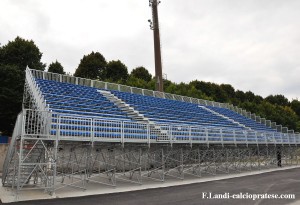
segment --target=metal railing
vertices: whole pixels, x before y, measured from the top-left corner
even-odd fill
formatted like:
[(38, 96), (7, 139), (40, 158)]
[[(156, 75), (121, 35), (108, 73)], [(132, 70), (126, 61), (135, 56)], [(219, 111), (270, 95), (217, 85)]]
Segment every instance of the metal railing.
[(39, 87), (34, 79), (34, 78), (31, 71), (27, 68), (26, 71), (26, 82), (28, 86), (29, 90), (30, 91), (34, 99), (36, 106), (38, 110), (47, 110), (47, 106), (41, 91)]
[(17, 138), (21, 136), (22, 132), (23, 116), (23, 112), (22, 112), (18, 114), (17, 118), (13, 132), (11, 141), (10, 142), (6, 156), (4, 161), (3, 168), (2, 183), (4, 184), (6, 181), (7, 176), (9, 169), (10, 166), (9, 166), (12, 162), (15, 150), (15, 145)]
[[(129, 143), (130, 142), (151, 144), (152, 143), (178, 143), (199, 144), (218, 144), (222, 145), (229, 144), (289, 144), (300, 144), (300, 134), (294, 134), (274, 132), (264, 132), (240, 129), (234, 129), (223, 127), (218, 127), (194, 126), (182, 124), (148, 124), (129, 121), (113, 120), (103, 118), (87, 116), (82, 116), (44, 111), (28, 110), (23, 110), (24, 116), (24, 135), (28, 137), (39, 137), (52, 139), (76, 141), (107, 142)], [(164, 132), (165, 136), (163, 141), (159, 140)], [(158, 126), (161, 132), (157, 132)]]
[[(236, 112), (239, 114), (251, 119), (268, 127), (275, 129), (280, 132), (283, 132), (281, 125), (276, 125), (276, 123), (269, 120), (265, 119), (262, 121), (257, 119), (262, 119), (254, 114), (242, 109), (227, 103), (222, 103), (206, 100), (200, 99), (184, 96), (162, 92), (145, 89), (133, 87), (128, 86), (119, 84), (100, 81), (83, 78), (60, 74), (31, 69), (27, 68), (26, 71), (28, 70), (34, 77), (47, 80), (53, 80), (53, 81), (69, 83), (79, 85), (93, 87), (103, 89), (117, 90), (122, 92), (126, 92), (134, 94), (138, 94), (146, 96), (150, 96), (160, 98), (168, 99), (197, 104), (211, 106), (215, 107), (226, 108)], [(287, 133), (292, 131), (294, 130), (288, 130)], [(277, 126), (274, 127), (273, 123)], [(268, 121), (268, 123), (265, 122)]]

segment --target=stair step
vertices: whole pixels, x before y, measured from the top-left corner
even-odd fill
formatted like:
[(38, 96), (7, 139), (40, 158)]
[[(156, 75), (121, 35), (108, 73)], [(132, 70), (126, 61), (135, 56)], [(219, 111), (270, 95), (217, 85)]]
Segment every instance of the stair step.
[(162, 130), (160, 126), (156, 125), (156, 123), (150, 120), (142, 114), (138, 113), (140, 112), (136, 110), (128, 104), (120, 99), (109, 91), (106, 91), (98, 90), (99, 94), (100, 93), (109, 100), (114, 103), (117, 107), (121, 109), (121, 111), (126, 113), (128, 117), (129, 117), (137, 121), (138, 122), (151, 124), (151, 132), (157, 135), (158, 135), (157, 141), (167, 141), (169, 140), (168, 133), (166, 130)]

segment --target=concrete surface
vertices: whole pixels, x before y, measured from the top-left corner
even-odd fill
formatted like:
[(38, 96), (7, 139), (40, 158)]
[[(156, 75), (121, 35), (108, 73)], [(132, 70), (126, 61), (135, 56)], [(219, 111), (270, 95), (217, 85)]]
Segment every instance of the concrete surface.
[[(154, 182), (152, 181), (143, 185), (133, 185), (129, 183), (118, 185), (118, 188), (103, 187), (99, 188), (99, 185), (92, 184), (88, 185), (88, 190), (84, 191), (80, 191), (76, 189), (67, 188), (61, 189), (55, 197), (65, 199), (56, 199), (18, 202), (13, 204), (47, 204), (51, 205), (62, 204), (66, 205), (83, 204), (89, 205), (104, 204), (129, 205), (168, 204), (176, 205), (183, 204), (243, 204), (247, 205), (258, 204), (269, 204), (273, 205), (290, 203), (294, 205), (300, 204), (300, 167), (288, 167), (280, 169), (272, 169), (265, 171), (260, 171), (244, 173), (233, 175), (227, 175), (198, 179), (188, 179), (183, 181), (179, 180), (170, 180), (164, 183)], [(258, 200), (244, 199), (202, 199), (202, 192), (217, 194), (225, 194), (223, 193), (236, 194), (242, 192), (252, 194), (295, 194), (296, 200), (284, 199), (279, 199), (275, 200), (271, 199)], [(20, 197), (21, 200), (52, 198), (41, 191), (35, 191), (24, 191)], [(14, 200), (14, 196), (1, 186), (0, 194), (3, 202), (10, 202)], [(65, 197), (76, 197), (74, 198), (63, 198)]]

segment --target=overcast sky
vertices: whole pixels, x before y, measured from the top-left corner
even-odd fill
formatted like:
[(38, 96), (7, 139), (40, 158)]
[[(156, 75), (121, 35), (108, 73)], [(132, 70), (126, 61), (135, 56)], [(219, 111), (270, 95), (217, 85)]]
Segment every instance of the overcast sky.
[[(300, 98), (300, 0), (162, 0), (159, 9), (163, 65), (163, 71), (169, 80), (177, 82), (188, 82), (195, 79), (206, 81), (231, 84), (237, 89), (245, 91), (249, 90), (265, 97), (271, 94), (283, 94), (290, 99)], [(0, 42), (2, 46), (17, 36), (34, 41), (43, 53), (42, 61), (48, 64), (56, 60), (60, 61), (67, 72), (74, 73), (83, 55), (88, 54), (93, 51), (98, 51), (103, 54), (107, 61), (119, 59), (128, 66), (129, 71), (138, 66), (144, 66), (154, 75), (153, 37), (147, 21), (151, 16), (151, 11), (146, 0), (0, 0)]]

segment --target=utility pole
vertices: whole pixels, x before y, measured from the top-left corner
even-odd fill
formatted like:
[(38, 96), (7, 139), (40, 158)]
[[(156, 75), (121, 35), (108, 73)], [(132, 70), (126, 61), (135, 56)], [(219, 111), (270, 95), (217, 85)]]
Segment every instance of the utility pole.
[(155, 66), (155, 71), (156, 89), (158, 91), (163, 92), (163, 85), (162, 70), (161, 51), (160, 38), (159, 25), (158, 14), (158, 10), (157, 8), (160, 2), (161, 1), (155, 0), (149, 0), (149, 6), (151, 7), (152, 11), (152, 22), (150, 19), (148, 20), (150, 24), (150, 29), (153, 30), (154, 40), (154, 46)]

